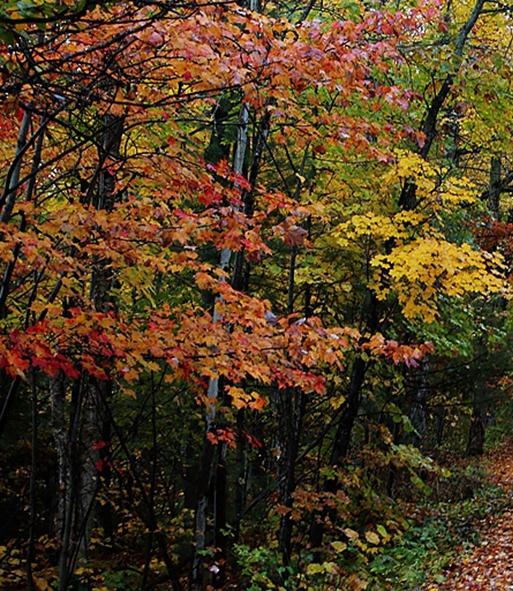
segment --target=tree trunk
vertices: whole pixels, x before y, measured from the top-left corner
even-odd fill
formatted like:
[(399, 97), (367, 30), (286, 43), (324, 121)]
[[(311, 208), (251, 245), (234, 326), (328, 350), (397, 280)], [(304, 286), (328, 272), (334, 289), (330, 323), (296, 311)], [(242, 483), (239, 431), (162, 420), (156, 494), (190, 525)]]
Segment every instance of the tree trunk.
[(478, 456), (483, 455), (484, 451), (485, 437), (485, 431), (486, 411), (484, 407), (476, 406), (474, 409), (471, 419), (466, 452), (468, 456)]
[(501, 184), (501, 157), (492, 157), (490, 167), (490, 175), (487, 205), (492, 219), (499, 222), (500, 216), (500, 206)]
[(296, 486), (296, 466), (299, 449), (299, 444), (305, 404), (305, 396), (300, 390), (287, 388), (282, 397), (284, 413), (282, 417), (286, 439), (283, 443), (286, 468), (286, 474), (280, 497), (280, 503), (289, 510), (280, 517), (279, 546), (282, 556), (283, 565), (288, 566), (291, 559), (292, 541), (293, 521), (291, 517), (291, 511), (293, 507), (293, 496)]
[(443, 434), (446, 421), (446, 408), (442, 405), (438, 405), (435, 409), (436, 434), (436, 442), (437, 446), (441, 446), (443, 439)]
[[(110, 386), (93, 380), (84, 372), (72, 385), (61, 373), (51, 380), (50, 389), (52, 398), (53, 420), (53, 434), (56, 445), (58, 464), (59, 491), (57, 521), (57, 532), (61, 547), (59, 591), (65, 591), (79, 555), (87, 558), (95, 518), (94, 505), (99, 486), (97, 466), (101, 452), (93, 445), (102, 438), (105, 418), (102, 408)], [(119, 153), (123, 131), (123, 117), (105, 115), (103, 121), (103, 134), (96, 171), (89, 186), (87, 198), (96, 208), (111, 211), (115, 202), (115, 177), (104, 166), (107, 159), (119, 157)], [(90, 296), (95, 312), (107, 311), (111, 305), (109, 298), (113, 276), (106, 259), (94, 260), (90, 289)], [(71, 403), (66, 402), (70, 388), (72, 393)]]
[[(194, 543), (190, 584), (190, 588), (194, 591), (200, 591), (203, 587), (203, 565), (206, 542), (208, 503), (208, 499), (213, 471), (212, 463), (215, 453), (208, 436), (216, 431), (216, 407), (221, 393), (220, 388), (220, 380), (216, 378), (209, 381), (207, 394), (209, 402), (206, 411), (206, 425), (201, 464), (199, 471), (197, 492), (198, 492), (195, 516), (195, 524)], [(242, 175), (244, 171), (244, 165), (249, 139), (248, 133), (249, 115), (249, 108), (246, 103), (240, 107), (233, 168), (236, 174)], [(224, 458), (221, 470), (216, 481), (216, 489), (214, 494), (216, 499), (214, 510), (217, 515), (226, 515), (226, 508), (222, 506), (226, 501), (226, 477), (222, 475), (226, 469)], [(233, 252), (226, 248), (221, 251), (220, 260), (220, 267), (224, 274), (220, 281), (227, 281)], [(224, 570), (225, 556), (219, 556), (219, 563), (212, 568)], [(219, 321), (217, 301), (214, 305), (213, 324)], [(223, 532), (215, 530), (214, 538), (219, 539), (223, 538)], [(224, 574), (217, 571), (216, 576), (217, 580), (223, 580)], [(222, 518), (214, 522), (219, 525), (223, 520)], [(225, 451), (220, 454), (225, 458)]]
[(424, 445), (427, 427), (427, 402), (429, 393), (427, 388), (425, 375), (428, 370), (428, 365), (423, 365), (420, 370), (421, 375), (414, 394), (409, 411), (409, 418), (414, 430), (411, 434), (411, 442), (415, 447), (420, 448)]
[[(344, 406), (338, 423), (330, 459), (330, 467), (340, 467), (345, 463), (350, 447), (351, 437), (361, 403), (362, 397), (362, 390), (368, 365), (361, 355), (357, 355), (352, 366), (350, 381)], [(313, 547), (321, 547), (324, 529), (323, 521), (327, 513), (323, 510), (314, 513), (310, 531), (310, 542)], [(379, 323), (378, 314), (377, 299), (373, 293), (369, 291), (369, 306), (367, 312), (366, 332), (372, 334), (376, 332)], [(338, 485), (336, 478), (325, 479), (323, 486), (323, 492), (333, 494), (337, 491)]]
[(214, 455), (214, 446), (206, 436), (203, 445), (203, 450), (198, 471), (197, 486), (197, 497), (194, 527), (194, 539), (195, 545), (193, 550), (190, 584), (191, 591), (202, 591), (203, 587), (203, 572), (204, 552), (206, 548), (206, 540), (208, 509), (208, 493), (210, 488), (210, 484), (212, 468), (212, 462)]

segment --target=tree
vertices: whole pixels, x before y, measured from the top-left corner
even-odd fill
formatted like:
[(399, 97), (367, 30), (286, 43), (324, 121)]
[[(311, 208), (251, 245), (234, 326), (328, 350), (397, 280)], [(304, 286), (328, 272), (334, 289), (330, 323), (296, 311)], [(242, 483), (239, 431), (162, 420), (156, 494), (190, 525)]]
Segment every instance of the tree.
[[(2, 390), (0, 432), (11, 442), (20, 416), (31, 423), (30, 551), (27, 557), (29, 587), (38, 588), (43, 557), (36, 552), (36, 539), (45, 533), (39, 513), (43, 491), (59, 499), (46, 519), (59, 543), (59, 575), (51, 564), (43, 576), (58, 578), (61, 590), (87, 575), (91, 586), (101, 582), (101, 574), (77, 573), (78, 563), (94, 556), (96, 543), (113, 551), (128, 538), (146, 549), (136, 585), (148, 589), (166, 579), (174, 589), (202, 589), (208, 576), (215, 588), (223, 588), (230, 573), (234, 541), (243, 553), (252, 535), (280, 548), (287, 586), (302, 575), (299, 540), (309, 529), (321, 561), (323, 533), (342, 544), (374, 529), (380, 515), (350, 507), (365, 489), (348, 471), (357, 451), (365, 455), (373, 444), (381, 454), (363, 456), (367, 466), (409, 466), (411, 477), (426, 462), (399, 439), (410, 425), (404, 383), (428, 384), (430, 368), (447, 367), (454, 320), (468, 308), (478, 314), (506, 294), (501, 253), (481, 248), (472, 231), (480, 219), (479, 180), (456, 154), (465, 128), (472, 124), (464, 80), (473, 58), (466, 59), (467, 43), (483, 10), (479, 1), (471, 12), (456, 6), (454, 25), (439, 7), (421, 3), (404, 11), (365, 6), (331, 7), (341, 18), (330, 18), (314, 7), (272, 7), (269, 14), (236, 4), (112, 3), (105, 5), (8, 4), (1, 16), (3, 166), (1, 206), (0, 362)], [(38, 491), (36, 472), (41, 441), (52, 436), (57, 481)], [(454, 53), (454, 64), (444, 73), (437, 46)], [(350, 581), (342, 557), (331, 575)]]

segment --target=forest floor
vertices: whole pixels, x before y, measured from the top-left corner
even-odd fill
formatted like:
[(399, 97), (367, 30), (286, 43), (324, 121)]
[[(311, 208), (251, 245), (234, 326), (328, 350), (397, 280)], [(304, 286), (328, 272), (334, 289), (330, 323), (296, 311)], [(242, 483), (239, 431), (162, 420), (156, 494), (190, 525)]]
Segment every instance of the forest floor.
[[(424, 587), (425, 591), (448, 591), (452, 590), (485, 591), (513, 590), (513, 505), (498, 514), (491, 515), (479, 525), (481, 532), (481, 544), (468, 554), (462, 553), (461, 559), (455, 560), (448, 570), (444, 573), (446, 580), (442, 583), (435, 584), (431, 583)], [(507, 491), (513, 494), (513, 439), (511, 439), (498, 450), (487, 453), (484, 459), (486, 466), (489, 480)]]

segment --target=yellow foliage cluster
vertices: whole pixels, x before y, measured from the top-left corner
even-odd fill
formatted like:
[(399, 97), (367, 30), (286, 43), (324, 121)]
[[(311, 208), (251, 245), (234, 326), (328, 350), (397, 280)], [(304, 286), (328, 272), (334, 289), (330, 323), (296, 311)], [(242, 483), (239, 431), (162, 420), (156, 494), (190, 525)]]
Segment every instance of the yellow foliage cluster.
[[(446, 240), (443, 233), (444, 217), (476, 202), (476, 193), (473, 183), (467, 179), (446, 179), (447, 171), (441, 167), (437, 168), (414, 153), (397, 150), (395, 163), (380, 177), (383, 194), (391, 197), (403, 188), (406, 182), (415, 184), (418, 207), (414, 210), (389, 211), (384, 206), (378, 213), (373, 203), (373, 210), (352, 215), (334, 229), (333, 238), (341, 249), (367, 253), (369, 267), (373, 270), (371, 286), (382, 301), (394, 293), (405, 317), (409, 320), (421, 319), (425, 322), (433, 322), (438, 315), (438, 304), (442, 298), (459, 298), (469, 293), (485, 295), (498, 294), (506, 295), (506, 288), (502, 277), (503, 259), (499, 253), (490, 254), (468, 243), (458, 244)], [(387, 203), (395, 202), (392, 198)]]
[(393, 289), (396, 293), (405, 318), (412, 319), (418, 316), (423, 318), (425, 322), (433, 322), (437, 315), (437, 302), (441, 296), (454, 297), (461, 297), (468, 293), (477, 293), (485, 296), (495, 293), (505, 293), (505, 286), (500, 274), (502, 258), (499, 254), (491, 254), (475, 250), (469, 244), (457, 245), (441, 239), (429, 238), (420, 238), (397, 247), (389, 255), (377, 255), (371, 263), (376, 270), (376, 282), (375, 287), (379, 298), (384, 299)]

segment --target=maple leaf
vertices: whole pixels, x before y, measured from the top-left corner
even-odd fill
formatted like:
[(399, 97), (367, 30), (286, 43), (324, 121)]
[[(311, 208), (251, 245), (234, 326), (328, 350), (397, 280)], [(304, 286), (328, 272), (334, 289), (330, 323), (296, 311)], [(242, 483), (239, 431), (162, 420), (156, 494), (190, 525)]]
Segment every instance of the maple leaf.
[(291, 246), (295, 246), (299, 247), (304, 245), (306, 238), (308, 234), (308, 231), (296, 225), (291, 225), (285, 232), (284, 237), (284, 241), (287, 245)]

